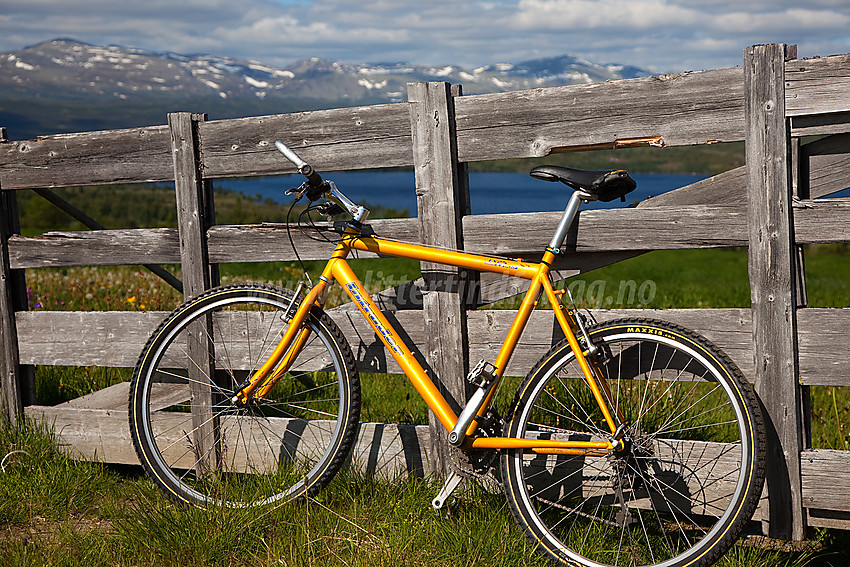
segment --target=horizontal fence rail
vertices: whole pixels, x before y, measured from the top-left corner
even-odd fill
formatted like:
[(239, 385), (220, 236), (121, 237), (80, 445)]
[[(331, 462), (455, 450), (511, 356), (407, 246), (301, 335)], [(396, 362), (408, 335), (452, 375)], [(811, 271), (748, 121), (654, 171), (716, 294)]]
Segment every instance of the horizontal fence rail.
[[(647, 139), (669, 146), (745, 140), (743, 70), (736, 68), (529, 91), (459, 97), (456, 103), (458, 158), (462, 162), (543, 156), (559, 151), (648, 144)], [(407, 104), (395, 104), (206, 122), (198, 128), (199, 146), (204, 156), (204, 175), (209, 178), (293, 173), (295, 168), (276, 155), (273, 141), (282, 136), (319, 170), (364, 169), (414, 165)], [(174, 180), (168, 127), (156, 126), (124, 130), (45, 136), (33, 141), (10, 142), (0, 147), (0, 176), (4, 190), (98, 184)], [(786, 101), (789, 116), (850, 113), (850, 89), (844, 88), (850, 75), (850, 57), (841, 55), (808, 60), (786, 61), (787, 76)], [(809, 126), (805, 134), (831, 133), (836, 128)]]
[[(227, 120), (208, 120), (203, 115), (171, 114), (168, 125), (110, 131), (52, 135), (26, 141), (0, 141), (0, 195), (4, 196), (0, 338), (4, 351), (2, 406), (13, 419), (22, 410), (55, 424), (63, 440), (84, 457), (136, 463), (126, 426), (127, 385), (119, 384), (55, 407), (36, 406), (26, 395), (27, 367), (42, 365), (132, 367), (153, 328), (168, 314), (161, 312), (69, 312), (27, 311), (21, 300), (23, 270), (51, 267), (139, 264), (181, 264), (191, 280), (187, 296), (214, 285), (216, 263), (296, 260), (286, 225), (271, 223), (231, 226), (213, 225), (209, 179), (293, 173), (294, 169), (273, 147), (281, 138), (321, 171), (413, 166), (417, 172), (418, 218), (370, 221), (378, 235), (408, 241), (456, 242), (466, 251), (529, 258), (539, 255), (560, 219), (560, 212), (469, 215), (464, 163), (613, 148), (682, 146), (746, 140), (748, 164), (645, 201), (632, 208), (583, 211), (567, 239), (570, 249), (555, 265), (567, 277), (653, 250), (749, 247), (751, 286), (771, 261), (785, 262), (780, 293), (785, 299), (805, 296), (803, 273), (794, 252), (800, 245), (850, 242), (850, 199), (826, 198), (850, 186), (850, 54), (799, 60), (786, 46), (758, 46), (745, 51), (745, 67), (516, 92), (466, 96), (441, 84), (413, 85), (409, 102)], [(801, 539), (806, 525), (850, 529), (850, 452), (809, 449), (804, 431), (809, 431), (808, 386), (850, 386), (850, 358), (845, 354), (850, 326), (850, 309), (794, 308), (789, 340), (775, 347), (793, 358), (792, 373), (769, 374), (754, 356), (777, 310), (754, 289), (751, 309), (594, 310), (600, 322), (620, 317), (653, 317), (695, 329), (721, 347), (754, 383), (778, 432), (771, 463), (787, 469), (787, 477), (771, 476), (757, 518), (773, 536)], [(20, 237), (12, 196), (14, 190), (175, 180), (181, 228), (51, 232), (35, 237)], [(452, 339), (466, 361), (493, 360), (514, 315), (510, 312), (474, 308), (524, 291), (524, 282), (482, 273), (478, 298), (469, 304), (426, 285), (432, 266), (423, 265), (423, 278), (375, 295), (376, 300), (404, 330), (427, 368), (441, 368), (429, 313), (444, 310), (463, 325)], [(447, 470), (434, 427), (363, 423), (352, 461), (360, 470), (391, 475), (403, 470), (426, 475)], [(365, 321), (347, 305), (329, 311), (350, 342), (362, 372), (399, 372)], [(506, 373), (521, 377), (562, 336), (551, 312), (535, 312)], [(789, 204), (764, 223), (779, 246), (763, 251), (752, 207), (761, 199), (769, 209), (782, 197)], [(301, 259), (326, 259), (332, 247), (292, 232)], [(453, 192), (458, 198), (445, 218), (435, 212)], [(785, 180), (754, 181), (771, 167)], [(435, 114), (445, 130), (427, 131)], [(439, 173), (425, 172), (425, 163), (440, 163)], [(189, 218), (201, 219), (186, 239)], [(444, 387), (462, 397), (449, 376)], [(776, 214), (789, 215), (775, 230)], [(766, 95), (774, 106), (758, 102)]]
[[(735, 247), (748, 246), (746, 208), (720, 205), (684, 205), (647, 208), (608, 209), (581, 212), (577, 225), (578, 237), (574, 240), (575, 250), (580, 253)], [(12, 237), (8, 243), (12, 269), (91, 265), (112, 265), (158, 263), (179, 263), (179, 239), (177, 229), (161, 228), (93, 231), (89, 232), (53, 232), (34, 238)], [(561, 212), (467, 215), (463, 220), (466, 251), (512, 256), (531, 257), (540, 254), (540, 243), (548, 240), (560, 220)], [(215, 263), (281, 261), (297, 260), (284, 225), (271, 223), (262, 225), (216, 226), (208, 230), (210, 260)], [(850, 241), (850, 227), (846, 221), (850, 207), (850, 198), (794, 203), (797, 244), (821, 244)], [(371, 220), (370, 225), (382, 236), (402, 240), (417, 240), (418, 228), (415, 219)], [(331, 244), (315, 241), (293, 230), (293, 239), (302, 260), (326, 259), (333, 248)]]

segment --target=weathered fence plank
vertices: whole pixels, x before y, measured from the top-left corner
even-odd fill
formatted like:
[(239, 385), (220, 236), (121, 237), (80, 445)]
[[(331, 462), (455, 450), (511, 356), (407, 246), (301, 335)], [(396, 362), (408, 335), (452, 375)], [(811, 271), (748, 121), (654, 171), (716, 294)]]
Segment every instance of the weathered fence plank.
[[(285, 224), (265, 223), (261, 225), (222, 226), (212, 227), (209, 232), (209, 251), (211, 261), (220, 263), (231, 262), (274, 261), (291, 261), (296, 259)], [(376, 219), (368, 222), (376, 234), (390, 238), (407, 241), (416, 241), (419, 237), (419, 223), (416, 218), (410, 219)], [(333, 249), (333, 245), (325, 242), (318, 242), (305, 236), (293, 224), (291, 234), (301, 258), (305, 260), (327, 259)], [(368, 253), (357, 251), (363, 257), (375, 257)]]
[(649, 142), (629, 142), (638, 139), (653, 138), (653, 144), (672, 146), (706, 143), (710, 141), (742, 141), (744, 133), (742, 69), (725, 69), (610, 82), (465, 97), (457, 102), (459, 160), (464, 161), (479, 161), (512, 157), (541, 157), (553, 152), (602, 146), (645, 145)]
[(171, 130), (173, 163), (175, 179), (180, 255), (184, 287), (184, 294), (187, 300), (202, 293), (211, 287), (207, 241), (207, 231), (211, 223), (207, 217), (209, 196), (204, 194), (205, 190), (200, 159), (197, 146), (196, 125), (198, 121), (189, 113), (182, 112), (169, 114), (168, 119)]
[[(30, 406), (26, 408), (26, 415), (51, 426), (55, 429), (60, 447), (77, 458), (113, 463), (135, 465), (139, 464), (127, 426), (128, 414), (126, 409), (127, 383), (116, 385), (124, 390), (125, 407), (119, 409), (83, 408), (64, 405), (51, 407), (45, 406)], [(390, 479), (403, 475), (427, 476), (433, 472), (432, 464), (423, 453), (422, 448), (430, 445), (429, 432), (427, 426), (421, 426), (369, 423), (360, 423), (356, 440), (350, 455), (350, 461), (356, 470)]]
[(850, 359), (847, 355), (847, 334), (850, 329), (850, 309), (820, 308), (806, 308), (797, 311), (797, 318), (799, 338), (798, 347), (800, 382), (804, 385), (850, 386)]
[[(454, 108), (455, 100), (447, 83), (417, 83), (408, 85), (408, 96), (410, 103), (410, 126), (412, 130), (420, 243), (441, 248), (463, 249), (461, 216), (468, 214), (469, 197), (460, 193), (469, 185), (460, 179), (456, 140)], [(469, 368), (467, 322), (465, 304), (465, 278), (460, 269), (422, 261), (421, 266), (424, 283), (422, 298), (426, 348), (425, 352), (432, 379), (445, 398), (454, 404), (457, 413), (466, 403), (465, 378)], [(428, 417), (432, 444), (429, 452), (437, 470), (445, 477), (453, 469), (445, 428), (432, 412)]]
[(794, 263), (794, 239), (791, 200), (788, 130), (785, 115), (785, 45), (767, 45), (748, 48), (744, 53), (744, 72), (747, 129), (746, 153), (748, 173), (749, 269), (753, 322), (756, 389), (766, 410), (768, 445), (767, 485), (770, 496), (770, 536), (798, 540), (805, 538), (805, 522), (800, 490), (801, 413), (796, 344), (796, 301)]
[(0, 193), (0, 419), (7, 418), (14, 425), (23, 410), (25, 397), (21, 382), (22, 375), (19, 360), (17, 327), (15, 314), (17, 305), (16, 297), (16, 284), (19, 278), (10, 265), (8, 242), (11, 235), (18, 231), (17, 223), (18, 219), (14, 193)]
[(792, 135), (801, 137), (803, 136), (818, 135), (841, 134), (850, 132), (850, 111), (823, 114), (807, 115), (803, 115), (790, 117)]
[[(587, 210), (579, 213), (575, 250), (579, 252), (724, 247), (743, 246), (747, 244), (747, 214), (743, 207), (729, 207), (714, 205), (690, 205), (671, 207), (647, 207), (601, 210)], [(561, 216), (558, 212), (520, 213), (508, 215), (475, 215), (464, 218), (465, 249), (475, 252), (530, 257), (540, 254), (540, 243), (548, 241)], [(724, 227), (722, 231), (717, 230), (718, 225)]]
[(294, 166), (275, 149), (274, 142), (279, 139), (291, 147), (318, 170), (332, 171), (413, 165), (412, 146), (407, 103), (324, 110), (280, 115), (206, 122), (199, 125), (200, 148), (204, 158), (204, 175), (209, 178), (290, 173), (296, 172)]
[(134, 229), (91, 231), (51, 232), (32, 238), (14, 236), (9, 243), (11, 265), (15, 269), (92, 265), (153, 264), (176, 264), (180, 262), (178, 229), (161, 228), (157, 229)]
[(23, 364), (122, 367), (133, 367), (148, 337), (167, 314), (166, 312), (48, 311), (17, 312), (20, 357)]
[[(21, 364), (132, 367), (150, 334), (168, 313), (164, 312), (65, 312), (34, 311), (17, 313)], [(850, 362), (844, 354), (846, 343), (846, 329), (850, 328), (850, 309), (810, 309), (799, 310), (800, 374), (803, 384), (850, 386)], [(667, 320), (699, 331), (729, 354), (749, 377), (753, 376), (751, 315), (749, 309), (625, 309), (621, 310), (593, 310), (599, 321), (623, 317), (647, 317)], [(392, 358), (384, 352), (379, 340), (359, 314), (339, 308), (329, 312), (352, 345), (360, 370), (366, 372), (400, 372)], [(561, 337), (550, 311), (536, 311), (507, 370), (510, 375), (522, 375)], [(504, 338), (513, 316), (511, 311), (484, 310), (468, 312), (471, 354), (475, 359), (495, 357), (495, 348)], [(421, 312), (384, 312), (393, 324), (405, 328), (408, 344), (417, 352), (425, 352), (425, 335), (421, 323)]]
[(809, 59), (788, 61), (784, 68), (786, 84), (785, 91), (785, 111), (787, 116), (807, 115), (840, 112), (850, 110), (850, 54), (839, 55)]
[(54, 135), (31, 140), (0, 144), (0, 175), (5, 190), (30, 188), (59, 187), (78, 185), (111, 184), (126, 182), (165, 181), (173, 179), (173, 175), (168, 126), (153, 126), (144, 128)]
[(793, 204), (794, 224), (794, 230), (797, 244), (821, 244), (838, 243), (850, 241), (850, 224), (847, 219), (850, 214), (850, 198), (805, 201)]
[(828, 450), (806, 450), (801, 454), (802, 470), (803, 503), (807, 507), (834, 510), (850, 510), (850, 477), (847, 473), (850, 468), (850, 452), (846, 451)]
[(731, 206), (746, 203), (746, 167), (742, 166), (713, 176), (681, 188), (658, 195), (638, 203), (638, 207), (661, 206), (705, 205), (712, 203), (719, 205)]
[[(208, 212), (210, 195), (205, 195), (205, 186), (197, 144), (197, 122), (204, 121), (187, 112), (168, 114), (168, 120), (171, 132), (175, 179), (178, 226), (184, 297), (188, 300), (200, 295), (211, 288), (211, 276), (207, 245)], [(191, 362), (188, 367), (193, 444), (199, 475), (207, 469), (213, 470), (219, 454), (217, 439), (219, 420), (212, 411), (216, 402), (210, 377), (215, 377), (214, 356), (209, 338), (213, 336), (211, 318), (205, 317), (189, 324), (187, 336), (186, 355)]]
[[(695, 329), (722, 349), (739, 365), (746, 374), (751, 375), (753, 368), (751, 354), (752, 344), (751, 317), (748, 309), (616, 309), (606, 310), (593, 310), (594, 317), (601, 322), (622, 318), (645, 318), (660, 319)], [(528, 371), (553, 345), (562, 340), (563, 336), (552, 313), (548, 311), (535, 311), (530, 320), (506, 371), (509, 376), (524, 376)], [(494, 359), (512, 321), (514, 313), (508, 310), (482, 310), (470, 314), (470, 358)]]
[[(580, 253), (612, 253), (626, 251), (747, 246), (746, 214), (742, 206), (698, 205), (643, 207), (580, 212), (576, 248)], [(85, 265), (160, 264), (179, 263), (179, 243), (177, 230), (165, 228), (67, 232), (52, 232), (33, 238), (14, 236), (9, 240), (10, 264), (13, 269)], [(510, 256), (535, 257), (548, 240), (560, 217), (556, 212), (464, 216), (465, 249), (473, 252)], [(269, 223), (264, 225), (213, 226), (208, 231), (209, 260), (215, 263), (277, 261), (295, 261), (295, 257), (284, 224)], [(795, 225), (798, 243), (805, 244), (845, 242), (850, 239), (850, 226), (846, 221), (850, 199), (830, 199), (796, 203)], [(419, 222), (415, 219), (384, 219), (369, 222), (378, 235), (404, 241), (417, 241)], [(332, 247), (329, 243), (317, 242), (293, 229), (292, 235), (302, 259), (326, 259)], [(586, 262), (582, 259), (575, 263), (580, 265)]]

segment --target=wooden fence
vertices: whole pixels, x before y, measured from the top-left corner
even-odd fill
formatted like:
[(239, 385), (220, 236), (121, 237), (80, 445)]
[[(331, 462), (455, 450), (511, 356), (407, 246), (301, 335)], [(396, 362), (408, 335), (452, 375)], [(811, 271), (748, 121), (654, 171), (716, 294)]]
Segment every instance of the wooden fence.
[[(770, 461), (767, 494), (756, 516), (773, 536), (801, 539), (807, 526), (850, 528), (850, 452), (810, 449), (808, 387), (815, 385), (850, 386), (850, 358), (845, 353), (850, 327), (850, 309), (806, 309), (801, 245), (850, 241), (850, 199), (822, 199), (850, 184), (850, 54), (798, 61), (794, 47), (766, 45), (746, 49), (743, 67), (529, 91), (468, 96), (444, 83), (412, 84), (406, 103), (216, 121), (188, 113), (169, 114), (167, 126), (46, 136), (36, 140), (0, 142), (0, 166), (2, 253), (0, 257), (0, 373), (4, 411), (14, 419), (22, 412), (48, 420), (76, 453), (115, 462), (136, 462), (127, 431), (126, 383), (53, 407), (36, 406), (30, 371), (33, 365), (132, 366), (149, 333), (166, 314), (147, 312), (58, 312), (26, 310), (24, 269), (60, 266), (181, 263), (185, 295), (192, 296), (214, 284), (217, 263), (294, 260), (293, 251), (281, 225), (215, 226), (210, 179), (288, 173), (294, 170), (274, 149), (274, 139), (284, 139), (320, 171), (415, 166), (418, 217), (371, 222), (378, 234), (505, 256), (534, 257), (546, 244), (561, 213), (470, 215), (465, 162), (544, 156), (556, 152), (639, 146), (677, 146), (746, 140), (747, 165), (649, 200), (634, 208), (582, 212), (570, 238), (575, 250), (561, 258), (559, 267), (572, 275), (650, 250), (748, 246), (752, 308), (598, 311), (598, 319), (649, 315), (697, 329), (726, 351), (754, 383), (770, 418)], [(423, 279), (398, 290), (387, 290), (377, 298), (407, 332), (445, 389), (461, 399), (468, 360), (492, 359), (511, 321), (511, 313), (474, 307), (520, 292), (482, 274), (474, 304), (443, 283), (458, 275), (423, 264)], [(20, 237), (13, 191), (67, 186), (175, 180), (180, 229), (99, 230)], [(366, 469), (445, 470), (447, 456), (443, 444), (425, 428), (364, 423), (354, 461)], [(391, 358), (382, 355), (368, 326), (342, 306), (332, 314), (351, 342), (363, 370), (398, 371)], [(507, 372), (522, 375), (557, 339), (551, 312), (536, 312)], [(329, 246), (296, 236), (296, 246), (304, 259), (327, 258)]]

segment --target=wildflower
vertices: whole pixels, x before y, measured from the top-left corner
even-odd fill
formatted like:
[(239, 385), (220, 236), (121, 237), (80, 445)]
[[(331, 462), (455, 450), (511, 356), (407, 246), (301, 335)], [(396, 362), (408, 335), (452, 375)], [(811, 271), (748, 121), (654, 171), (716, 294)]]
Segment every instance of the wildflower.
[(126, 303), (134, 304), (136, 300), (136, 296), (135, 295), (125, 300)]

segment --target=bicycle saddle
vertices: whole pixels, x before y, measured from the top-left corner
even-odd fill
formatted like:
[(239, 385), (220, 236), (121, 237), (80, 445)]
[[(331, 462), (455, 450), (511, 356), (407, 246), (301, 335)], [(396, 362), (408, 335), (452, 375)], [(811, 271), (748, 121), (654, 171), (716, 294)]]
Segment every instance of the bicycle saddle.
[(636, 183), (625, 170), (587, 171), (568, 168), (560, 166), (544, 165), (533, 168), (529, 173), (534, 178), (552, 182), (559, 181), (577, 190), (583, 191), (592, 195), (601, 202), (608, 202), (618, 198), (624, 199), (625, 195), (636, 189)]

